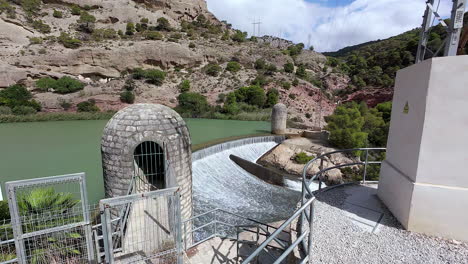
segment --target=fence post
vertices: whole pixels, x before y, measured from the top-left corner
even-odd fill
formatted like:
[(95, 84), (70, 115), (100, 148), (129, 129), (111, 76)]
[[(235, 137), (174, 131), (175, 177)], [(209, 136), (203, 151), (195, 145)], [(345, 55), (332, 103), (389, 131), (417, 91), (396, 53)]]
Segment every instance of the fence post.
[(21, 219), (19, 213), (19, 209), (18, 207), (16, 194), (14, 189), (15, 187), (8, 182), (5, 185), (5, 189), (6, 189), (9, 207), (11, 218), (11, 223), (13, 231), (14, 238), (18, 264), (26, 264), (26, 254), (24, 241), (22, 237), (23, 233), (21, 223)]
[(313, 245), (312, 243), (313, 235), (313, 225), (314, 207), (315, 201), (313, 201), (310, 206), (309, 211), (309, 240), (307, 253), (309, 258), (309, 263), (311, 263), (311, 257)]
[(80, 184), (80, 188), (83, 214), (83, 218), (86, 224), (86, 226), (84, 226), (85, 232), (86, 241), (88, 256), (89, 263), (96, 263), (96, 259), (95, 258), (93, 240), (91, 222), (90, 218), (89, 207), (87, 198), (87, 194), (86, 179), (84, 172), (81, 176)]
[(100, 203), (101, 222), (102, 226), (102, 232), (104, 245), (105, 255), (105, 263), (107, 264), (108, 263), (112, 264), (113, 262), (113, 251), (112, 238), (112, 234), (111, 219), (109, 209), (102, 203)]
[(182, 237), (181, 222), (182, 224), (181, 209), (180, 198), (181, 196), (178, 190), (174, 195), (175, 195), (175, 201), (176, 207), (175, 205), (176, 215), (176, 225), (177, 233), (176, 231), (177, 238), (176, 236), (177, 244), (177, 264), (183, 264), (183, 252)]
[(366, 151), (365, 162), (364, 167), (363, 182), (365, 185), (366, 181), (367, 168), (368, 162), (368, 155), (369, 151), (367, 148)]
[[(319, 168), (320, 173), (319, 176), (319, 190), (323, 189), (322, 188), (322, 172), (321, 172), (323, 169), (323, 164), (324, 162), (322, 157), (321, 160)], [(322, 152), (321, 155), (323, 154)]]

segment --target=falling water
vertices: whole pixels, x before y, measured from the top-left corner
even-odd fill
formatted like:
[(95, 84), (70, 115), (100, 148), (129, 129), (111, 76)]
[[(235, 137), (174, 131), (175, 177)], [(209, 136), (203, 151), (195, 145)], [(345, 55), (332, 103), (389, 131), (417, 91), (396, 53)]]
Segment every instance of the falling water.
[(247, 160), (254, 162), (264, 154), (281, 142), (285, 138), (279, 137), (263, 137), (259, 138), (253, 138), (229, 142), (222, 144), (194, 153), (193, 172), (193, 185), (195, 214), (218, 208), (264, 222), (271, 222), (288, 218), (293, 212), (299, 200), (300, 193), (286, 188), (272, 185), (265, 182), (245, 171), (228, 158), (232, 154)]

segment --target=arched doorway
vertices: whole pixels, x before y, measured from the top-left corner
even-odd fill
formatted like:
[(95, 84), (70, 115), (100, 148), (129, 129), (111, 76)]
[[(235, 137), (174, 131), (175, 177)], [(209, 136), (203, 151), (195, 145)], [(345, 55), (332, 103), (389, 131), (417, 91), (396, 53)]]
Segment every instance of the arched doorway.
[(134, 175), (136, 192), (142, 192), (162, 189), (166, 189), (166, 163), (164, 151), (164, 147), (152, 141), (146, 141), (139, 144), (134, 151)]

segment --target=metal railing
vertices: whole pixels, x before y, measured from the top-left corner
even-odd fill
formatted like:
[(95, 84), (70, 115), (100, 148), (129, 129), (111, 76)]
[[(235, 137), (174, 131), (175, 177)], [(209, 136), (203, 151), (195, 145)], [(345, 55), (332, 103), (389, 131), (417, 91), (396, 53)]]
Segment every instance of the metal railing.
[[(276, 264), (280, 263), (293, 252), (297, 247), (300, 251), (299, 244), (302, 244), (302, 255), (299, 263), (307, 263), (312, 252), (314, 208), (316, 198), (313, 191), (309, 187), (313, 181), (318, 180), (319, 182), (319, 191), (321, 191), (322, 179), (323, 174), (328, 171), (345, 167), (360, 165), (364, 165), (363, 179), (361, 183), (370, 182), (366, 180), (368, 165), (377, 164), (381, 164), (381, 161), (369, 161), (369, 151), (385, 151), (387, 148), (357, 148), (353, 149), (339, 150), (323, 154), (309, 161), (304, 167), (302, 177), (302, 194), (301, 207), (288, 219), (269, 237), (244, 261), (241, 263), (245, 264), (249, 263), (253, 260), (284, 230), (295, 220), (300, 217), (299, 221), (300, 229), (299, 227), (298, 237), (273, 263)], [(334, 154), (341, 153), (362, 152), (360, 151), (365, 151), (365, 160), (356, 162), (341, 164), (327, 168), (323, 168), (324, 160), (327, 157)], [(320, 160), (320, 164), (319, 171), (310, 177), (310, 180), (307, 179), (307, 172), (310, 166)], [(302, 228), (306, 222), (307, 219), (308, 225), (308, 229)], [(304, 240), (308, 237), (308, 243)]]

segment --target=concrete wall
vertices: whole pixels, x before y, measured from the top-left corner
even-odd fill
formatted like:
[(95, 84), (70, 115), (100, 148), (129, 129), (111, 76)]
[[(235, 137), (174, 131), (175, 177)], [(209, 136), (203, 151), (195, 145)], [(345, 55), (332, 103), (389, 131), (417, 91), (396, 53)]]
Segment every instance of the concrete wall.
[[(388, 144), (387, 157), (382, 166), (378, 195), (402, 224), (408, 230), (449, 238), (468, 241), (468, 139), (467, 135), (468, 127), (468, 56), (437, 58), (409, 67), (398, 72), (397, 76)], [(406, 104), (410, 109), (404, 112)]]

